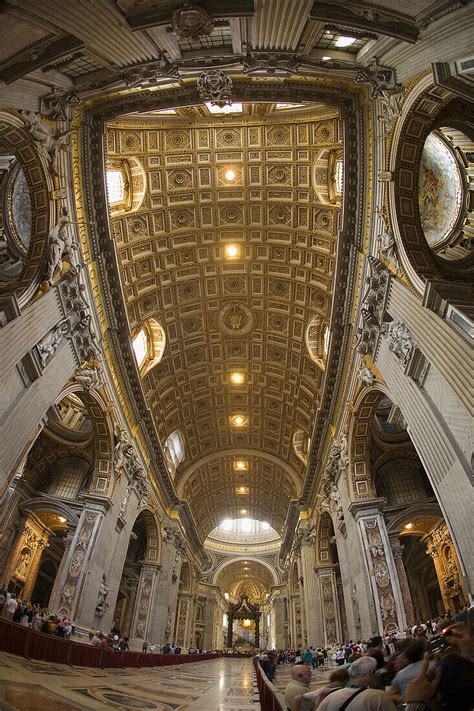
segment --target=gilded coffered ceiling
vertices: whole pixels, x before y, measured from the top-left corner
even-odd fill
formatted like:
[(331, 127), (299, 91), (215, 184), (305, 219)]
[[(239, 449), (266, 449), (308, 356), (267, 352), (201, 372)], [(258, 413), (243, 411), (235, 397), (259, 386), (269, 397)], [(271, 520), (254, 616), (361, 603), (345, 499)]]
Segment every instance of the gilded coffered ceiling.
[[(143, 384), (162, 444), (176, 428), (184, 435), (185, 459), (176, 472), (175, 484), (189, 503), (202, 539), (225, 517), (238, 517), (243, 510), (256, 519), (267, 520), (281, 532), (290, 500), (297, 498), (305, 464), (294, 454), (293, 437), (298, 430), (310, 437), (324, 374), (323, 335), (329, 321), (340, 208), (334, 190), (333, 169), (341, 148), (337, 110), (317, 107), (282, 114), (245, 104), (242, 115), (210, 116), (201, 107), (170, 117), (129, 116), (108, 126), (107, 139), (109, 166), (123, 160), (141, 165), (146, 179), (145, 194), (138, 211), (111, 216), (132, 335), (151, 317), (161, 325), (167, 338), (163, 359), (144, 376)], [(246, 472), (234, 473), (233, 466), (237, 458), (246, 461)], [(304, 340), (310, 322), (313, 359)], [(132, 189), (142, 189), (142, 177), (133, 174)], [(241, 382), (233, 384), (231, 373), (242, 373)]]
[(224, 593), (228, 593), (231, 599), (237, 600), (241, 594), (245, 591), (251, 599), (259, 599), (263, 597), (276, 582), (275, 577), (269, 568), (255, 560), (243, 558), (232, 562), (222, 569), (217, 577), (216, 582), (220, 589)]

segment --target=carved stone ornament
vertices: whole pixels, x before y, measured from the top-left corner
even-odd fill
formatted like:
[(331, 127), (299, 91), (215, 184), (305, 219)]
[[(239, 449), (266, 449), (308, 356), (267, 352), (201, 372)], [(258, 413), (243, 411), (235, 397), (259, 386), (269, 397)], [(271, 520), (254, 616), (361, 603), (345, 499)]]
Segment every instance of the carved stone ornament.
[(357, 377), (361, 380), (364, 385), (371, 386), (375, 381), (375, 376), (371, 369), (367, 367), (360, 367), (357, 373)]
[(219, 312), (216, 319), (217, 325), (226, 335), (236, 337), (242, 336), (250, 332), (254, 324), (255, 320), (251, 310), (244, 303), (238, 302), (227, 302)]
[(174, 11), (172, 15), (171, 26), (172, 30), (177, 37), (181, 39), (186, 39), (197, 40), (201, 37), (207, 36), (211, 34), (214, 28), (214, 21), (211, 15), (202, 7), (193, 3), (185, 3)]
[(67, 110), (69, 106), (79, 105), (82, 101), (74, 91), (62, 92), (53, 91), (53, 93), (47, 96), (41, 97), (40, 103), (41, 113), (46, 117), (55, 121), (65, 121), (68, 119)]
[(324, 470), (322, 479), (323, 483), (322, 489), (324, 494), (327, 499), (332, 498), (334, 501), (332, 494), (332, 488), (339, 476), (344, 473), (349, 461), (348, 454), (348, 445), (346, 435), (342, 434), (338, 439), (333, 440), (330, 449), (328, 460)]
[(161, 79), (168, 78), (179, 79), (179, 73), (177, 65), (169, 62), (162, 54), (159, 60), (144, 63), (130, 67), (124, 70), (122, 74), (122, 79), (127, 88), (132, 88), (146, 86), (153, 86), (158, 84)]
[(367, 257), (369, 265), (369, 275), (366, 280), (367, 289), (363, 298), (360, 311), (363, 325), (358, 329), (355, 347), (356, 351), (364, 355), (372, 354), (375, 348), (377, 340), (381, 330), (383, 320), (383, 316), (390, 280), (389, 272), (381, 262), (373, 257)]
[(71, 328), (71, 324), (69, 318), (64, 318), (56, 324), (56, 326), (46, 334), (36, 346), (42, 367), (44, 368), (50, 356), (53, 356), (56, 352), (63, 339), (70, 334)]
[(386, 335), (386, 338), (389, 350), (392, 351), (401, 362), (404, 368), (407, 366), (410, 360), (412, 352), (416, 345), (412, 338), (409, 330), (403, 322), (399, 321), (394, 321), (389, 324)]
[(100, 364), (97, 360), (93, 360), (84, 364), (75, 370), (74, 380), (88, 391), (100, 388), (103, 384), (100, 368)]
[(242, 59), (243, 73), (251, 75), (261, 73), (271, 75), (277, 74), (294, 75), (298, 73), (301, 61), (296, 55), (288, 53), (267, 51), (257, 52), (254, 51), (246, 57)]
[(210, 70), (201, 74), (197, 82), (197, 88), (200, 98), (204, 101), (220, 107), (223, 107), (231, 104), (232, 90), (232, 79), (220, 70)]
[(366, 67), (360, 68), (354, 82), (359, 83), (368, 84), (370, 88), (370, 98), (374, 100), (383, 95), (383, 91), (400, 91), (401, 85), (397, 84), (396, 79), (395, 70), (391, 68), (380, 66), (376, 58), (372, 63)]
[(44, 121), (40, 113), (24, 110), (20, 112), (26, 127), (35, 145), (38, 152), (45, 160), (54, 174), (57, 174), (57, 163), (60, 150), (70, 150), (66, 141), (71, 131), (69, 130), (61, 132), (51, 126)]
[(70, 269), (59, 284), (59, 294), (65, 312), (75, 316), (76, 318), (76, 324), (72, 332), (71, 340), (80, 363), (100, 359), (101, 355), (101, 350), (97, 342), (97, 338), (92, 328), (92, 322), (87, 303), (84, 298), (83, 294), (85, 290), (85, 286), (80, 282), (80, 274), (82, 267), (78, 266)]
[(384, 126), (384, 131), (383, 135), (389, 135), (393, 127), (395, 122), (401, 114), (403, 104), (406, 94), (405, 89), (398, 83), (394, 89), (381, 89), (378, 98), (378, 107), (379, 111), (378, 118)]
[(173, 542), (173, 529), (168, 525), (164, 525), (162, 531), (162, 541), (170, 543)]
[(396, 268), (399, 269), (399, 263), (395, 239), (391, 227), (388, 215), (386, 210), (377, 209), (377, 213), (381, 219), (382, 223), (382, 231), (377, 236), (377, 247), (379, 256), (382, 256), (389, 261), (393, 263)]

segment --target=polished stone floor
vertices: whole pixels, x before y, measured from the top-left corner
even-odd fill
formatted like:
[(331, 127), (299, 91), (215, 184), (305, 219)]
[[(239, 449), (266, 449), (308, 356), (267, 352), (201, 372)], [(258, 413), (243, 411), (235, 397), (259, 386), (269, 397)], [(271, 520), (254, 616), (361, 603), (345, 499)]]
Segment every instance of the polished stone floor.
[(0, 711), (84, 711), (88, 709), (117, 710), (128, 711), (136, 708), (146, 711), (259, 711), (260, 707), (254, 684), (252, 664), (249, 660), (225, 658), (183, 665), (149, 669), (104, 670), (64, 666), (32, 661), (0, 652)]

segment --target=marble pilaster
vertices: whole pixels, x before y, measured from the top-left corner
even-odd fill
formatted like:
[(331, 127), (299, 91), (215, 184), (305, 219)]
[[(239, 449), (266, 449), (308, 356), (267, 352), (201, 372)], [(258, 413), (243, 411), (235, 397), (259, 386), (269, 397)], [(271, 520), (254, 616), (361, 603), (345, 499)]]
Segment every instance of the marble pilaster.
[(141, 568), (133, 619), (131, 633), (131, 638), (142, 640), (155, 640), (150, 633), (151, 632), (153, 615), (153, 604), (156, 593), (157, 583), (160, 567), (155, 564), (143, 563)]
[(363, 502), (353, 502), (350, 507), (356, 518), (366, 557), (367, 570), (375, 603), (376, 619), (378, 628), (376, 632), (382, 635), (398, 629), (405, 629), (406, 621), (398, 579), (394, 560), (381, 510), (384, 500), (374, 499)]
[(301, 550), (301, 565), (303, 585), (302, 586), (302, 595), (306, 632), (305, 645), (314, 646), (319, 646), (323, 643), (324, 633), (322, 624), (321, 603), (320, 591), (314, 570), (316, 562), (314, 543), (310, 540), (303, 539)]
[(343, 639), (341, 624), (335, 567), (334, 565), (327, 565), (325, 566), (319, 566), (316, 570), (316, 574), (319, 587), (319, 593), (322, 604), (323, 636), (318, 641), (317, 646), (323, 645), (326, 646), (335, 644)]
[(390, 542), (393, 554), (395, 565), (397, 572), (407, 625), (410, 627), (416, 623), (414, 609), (407, 576), (403, 560), (403, 554), (404, 546), (399, 543), (397, 539), (391, 539)]

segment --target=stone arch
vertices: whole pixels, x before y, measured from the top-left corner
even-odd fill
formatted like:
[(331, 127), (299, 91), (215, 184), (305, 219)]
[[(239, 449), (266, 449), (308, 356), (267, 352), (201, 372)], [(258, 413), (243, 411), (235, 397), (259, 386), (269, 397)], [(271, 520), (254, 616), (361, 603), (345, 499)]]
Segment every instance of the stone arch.
[(329, 512), (325, 510), (319, 518), (318, 529), (316, 555), (318, 564), (323, 565), (329, 565), (334, 562), (331, 547), (331, 538), (334, 534), (334, 524), (331, 516)]
[(59, 514), (65, 518), (69, 527), (75, 528), (79, 522), (79, 517), (74, 510), (62, 501), (50, 499), (42, 497), (35, 497), (22, 502), (20, 506), (21, 511), (29, 513), (33, 513), (42, 511), (46, 511), (55, 514)]
[[(278, 574), (275, 568), (268, 562), (264, 559), (257, 556), (249, 555), (244, 559), (255, 563), (261, 565), (269, 570), (273, 578), (274, 585), (278, 585), (280, 581), (279, 582)], [(216, 585), (220, 573), (227, 567), (232, 564), (241, 559), (241, 558), (230, 557), (223, 561), (214, 569), (212, 580), (212, 584)]]
[(57, 447), (46, 452), (44, 456), (36, 463), (28, 473), (28, 475), (34, 486), (37, 486), (42, 477), (48, 469), (62, 460), (76, 458), (82, 459), (88, 462), (91, 467), (93, 466), (93, 457), (86, 449), (80, 449), (70, 446)]
[(311, 360), (323, 371), (325, 370), (327, 357), (328, 347), (329, 329), (328, 320), (319, 315), (315, 315), (311, 320), (306, 328), (305, 337), (305, 341)]
[(395, 130), (391, 148), (390, 169), (393, 174), (393, 180), (390, 184), (390, 209), (393, 229), (400, 251), (403, 263), (413, 284), (418, 290), (423, 291), (425, 281), (446, 278), (451, 280), (466, 281), (472, 279), (472, 256), (458, 262), (447, 261), (432, 252), (425, 237), (421, 223), (418, 201), (418, 183), (422, 152), (428, 134), (438, 125), (437, 120), (449, 104), (462, 103), (446, 89), (433, 85), (431, 75), (424, 78), (408, 97)]
[(370, 465), (370, 437), (371, 425), (375, 411), (384, 396), (392, 397), (387, 389), (381, 384), (377, 383), (376, 387), (364, 388), (361, 392), (355, 404), (354, 411), (350, 424), (348, 441), (349, 451), (350, 474), (348, 478), (349, 494), (351, 500), (357, 500), (375, 497), (375, 493)]
[(93, 441), (94, 461), (94, 470), (88, 492), (105, 495), (111, 493), (111, 488), (114, 484), (113, 477), (113, 428), (109, 413), (106, 410), (106, 405), (101, 396), (94, 390), (87, 391), (77, 384), (72, 384), (61, 392), (54, 404), (56, 404), (72, 393), (79, 393), (82, 401), (87, 408), (92, 422), (94, 435)]
[(146, 544), (144, 562), (157, 564), (159, 562), (161, 555), (161, 548), (160, 543), (161, 539), (160, 534), (160, 526), (155, 513), (151, 508), (147, 507), (139, 511), (132, 526), (132, 530), (139, 518), (142, 518), (145, 526), (146, 534)]
[(43, 268), (48, 234), (54, 219), (54, 204), (50, 199), (50, 194), (54, 189), (53, 181), (26, 130), (23, 122), (17, 113), (0, 111), (0, 144), (3, 150), (7, 151), (16, 157), (24, 173), (29, 190), (32, 208), (32, 218), (31, 237), (22, 271), (14, 282), (7, 283), (0, 285), (0, 292), (13, 292), (17, 298), (20, 308), (26, 305), (37, 289), (41, 280), (41, 273)]

